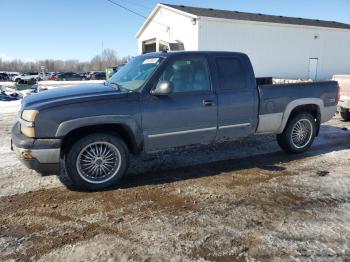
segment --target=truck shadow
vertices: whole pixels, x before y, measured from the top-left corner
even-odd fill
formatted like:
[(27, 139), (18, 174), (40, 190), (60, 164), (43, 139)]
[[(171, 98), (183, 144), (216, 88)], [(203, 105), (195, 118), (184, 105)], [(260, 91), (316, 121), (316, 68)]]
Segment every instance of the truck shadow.
[[(319, 141), (315, 141), (314, 145), (306, 152), (302, 154), (293, 155), (285, 153), (281, 151), (256, 155), (247, 157), (224, 160), (213, 161), (213, 158), (208, 158), (208, 162), (201, 164), (189, 165), (182, 167), (170, 168), (157, 171), (157, 166), (154, 166), (152, 171), (146, 171), (132, 175), (128, 175), (121, 180), (118, 186), (107, 189), (108, 190), (123, 189), (148, 185), (152, 185), (165, 184), (183, 180), (195, 179), (197, 178), (213, 176), (223, 173), (239, 171), (246, 169), (257, 168), (269, 171), (278, 172), (285, 170), (282, 165), (297, 160), (305, 159), (327, 153), (350, 149), (350, 132), (339, 133), (340, 128), (332, 126), (323, 126), (328, 132), (320, 136)], [(71, 183), (64, 173), (59, 176), (62, 183), (69, 189), (75, 191), (79, 191)], [(192, 150), (194, 162), (197, 155), (201, 154), (202, 146), (197, 149)], [(165, 163), (158, 163), (159, 168)]]

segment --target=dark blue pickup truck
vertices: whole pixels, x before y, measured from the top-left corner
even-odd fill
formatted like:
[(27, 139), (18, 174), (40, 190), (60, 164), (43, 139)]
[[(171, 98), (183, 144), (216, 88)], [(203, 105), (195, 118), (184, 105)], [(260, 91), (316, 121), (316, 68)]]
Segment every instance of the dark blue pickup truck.
[(24, 164), (30, 168), (42, 172), (57, 171), (63, 159), (67, 173), (77, 186), (90, 190), (96, 190), (115, 185), (127, 171), (129, 155), (163, 150), (169, 148), (201, 143), (210, 143), (227, 138), (236, 139), (255, 134), (276, 134), (279, 145), (286, 151), (292, 153), (301, 153), (309, 148), (318, 134), (321, 123), (330, 120), (336, 111), (339, 85), (335, 81), (278, 85), (257, 85), (252, 66), (247, 55), (241, 53), (225, 52), (163, 52), (138, 56), (120, 70), (107, 83), (94, 86), (84, 85), (53, 90), (26, 97), (23, 101), (18, 120), (12, 131), (12, 141), (13, 149)]

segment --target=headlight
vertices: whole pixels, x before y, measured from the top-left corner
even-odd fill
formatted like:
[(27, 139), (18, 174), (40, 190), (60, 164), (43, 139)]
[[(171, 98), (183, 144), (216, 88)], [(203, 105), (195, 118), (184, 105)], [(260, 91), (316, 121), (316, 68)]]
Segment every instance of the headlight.
[(35, 133), (34, 122), (39, 112), (36, 110), (23, 110), (22, 114), (19, 121), (20, 123), (20, 127), (21, 133), (28, 137), (33, 138), (35, 138)]
[(28, 127), (22, 124), (21, 123), (20, 129), (22, 134), (26, 136), (31, 138), (35, 138), (35, 131), (34, 127)]
[(36, 110), (23, 110), (22, 115), (23, 116), (21, 116), (23, 120), (30, 122), (34, 122), (36, 117), (39, 112)]

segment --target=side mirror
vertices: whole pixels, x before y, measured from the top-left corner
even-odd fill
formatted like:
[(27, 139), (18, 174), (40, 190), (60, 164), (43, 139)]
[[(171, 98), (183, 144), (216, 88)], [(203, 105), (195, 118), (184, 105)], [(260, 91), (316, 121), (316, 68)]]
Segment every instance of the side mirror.
[(151, 90), (151, 94), (155, 96), (159, 96), (168, 95), (173, 92), (174, 87), (172, 82), (168, 81), (163, 81), (159, 82), (155, 89)]

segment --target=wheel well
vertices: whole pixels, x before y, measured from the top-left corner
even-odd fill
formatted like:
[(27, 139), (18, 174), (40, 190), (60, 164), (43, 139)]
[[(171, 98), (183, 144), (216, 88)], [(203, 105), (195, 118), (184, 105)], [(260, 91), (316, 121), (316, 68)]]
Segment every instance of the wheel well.
[(126, 144), (128, 148), (131, 153), (136, 154), (140, 152), (141, 148), (137, 144), (131, 130), (124, 125), (120, 124), (104, 124), (106, 125), (101, 125), (87, 126), (83, 127), (73, 130), (66, 135), (63, 140), (61, 148), (61, 157), (69, 150), (70, 145), (76, 141), (76, 140), (80, 139), (85, 136), (95, 133), (106, 133), (114, 135), (120, 136)]
[(301, 113), (310, 113), (314, 118), (316, 122), (317, 126), (317, 130), (316, 135), (318, 135), (320, 126), (321, 116), (320, 109), (318, 105), (314, 104), (309, 104), (305, 105), (300, 105), (293, 109), (289, 117), (288, 122), (292, 119), (297, 115)]

